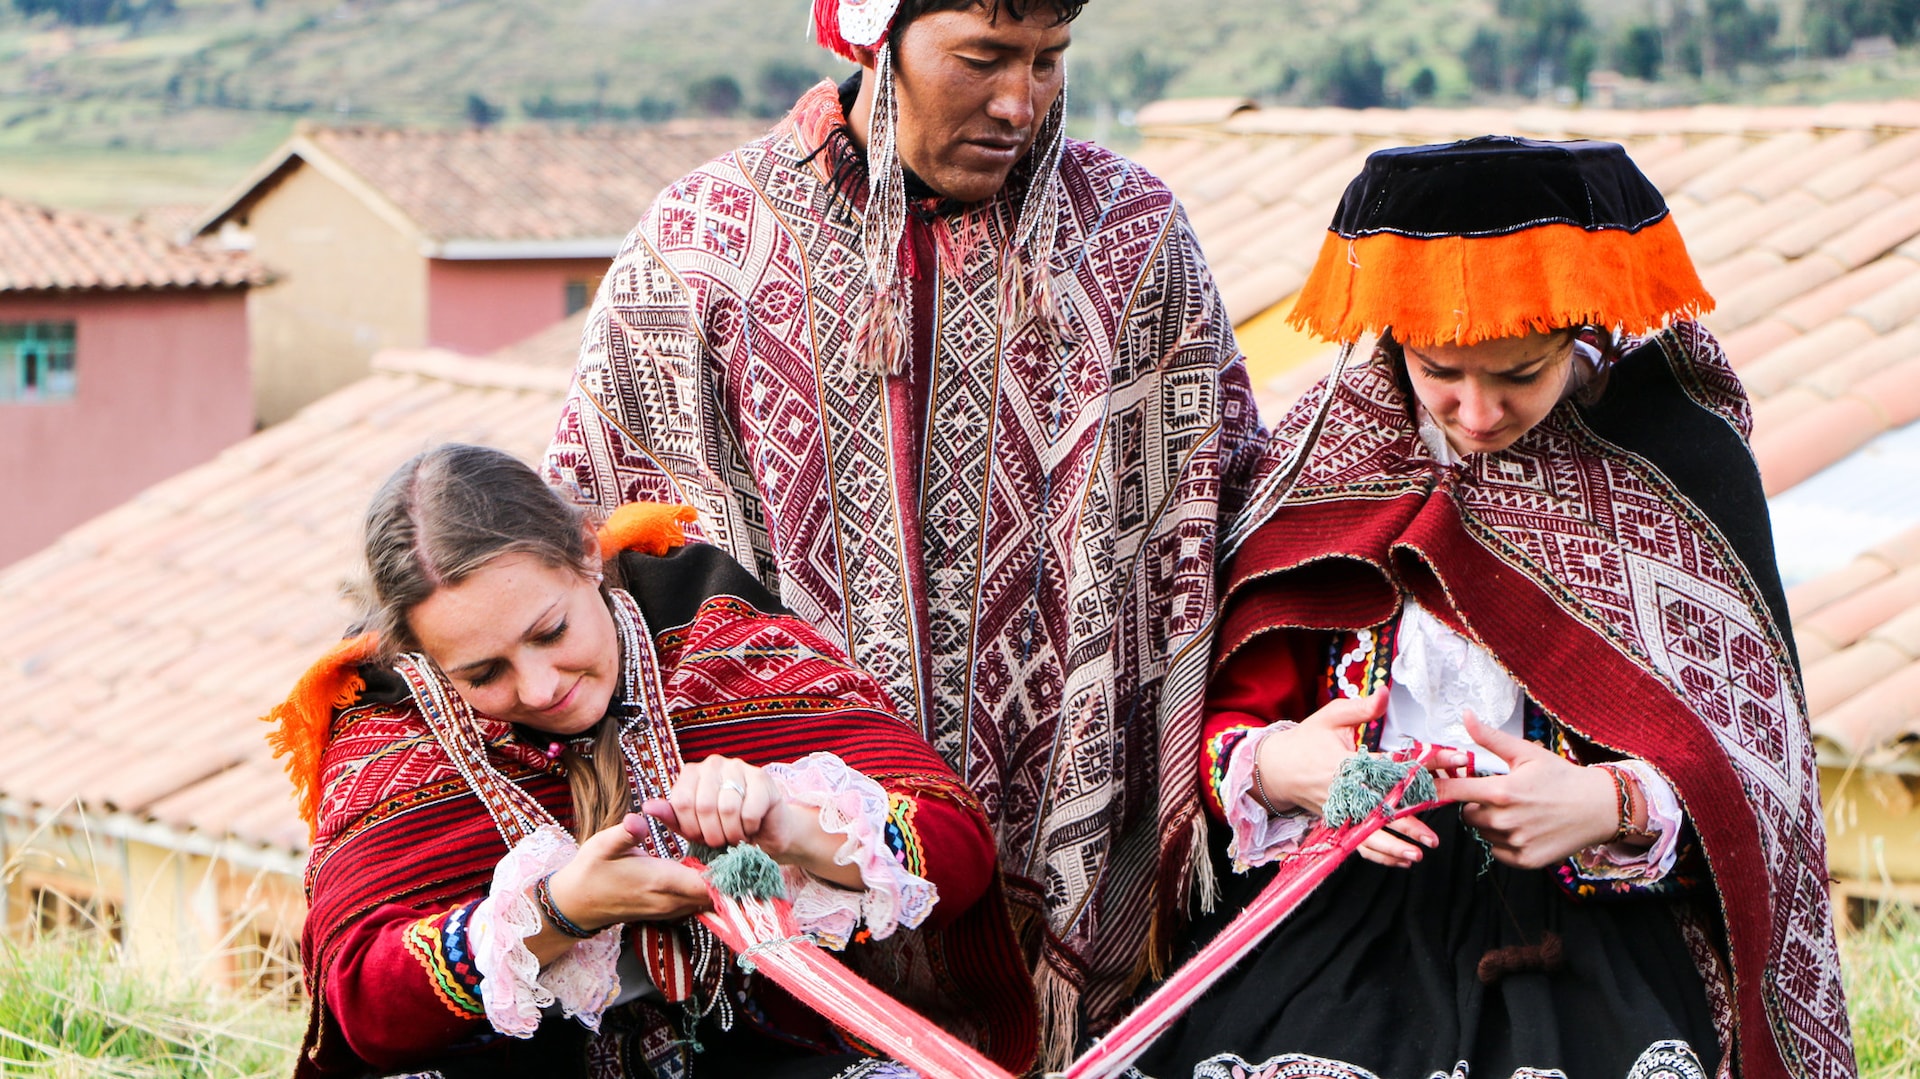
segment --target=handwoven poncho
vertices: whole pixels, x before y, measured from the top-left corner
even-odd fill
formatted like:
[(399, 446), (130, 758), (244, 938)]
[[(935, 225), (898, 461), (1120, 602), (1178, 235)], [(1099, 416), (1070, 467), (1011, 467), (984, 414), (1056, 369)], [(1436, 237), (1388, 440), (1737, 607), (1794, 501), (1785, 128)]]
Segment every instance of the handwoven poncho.
[(1048, 249), (1049, 302), (1026, 313), (1000, 278), (1030, 163), (998, 197), (932, 221), (938, 255), (912, 257), (915, 371), (884, 377), (860, 368), (853, 343), (874, 295), (859, 231), (866, 186), (834, 178), (831, 155), (814, 153), (844, 120), (833, 86), (821, 84), (772, 133), (678, 181), (657, 199), (608, 274), (587, 325), (576, 381), (546, 462), (551, 478), (601, 506), (662, 497), (699, 508), (698, 533), (758, 571), (789, 608), (814, 622), (880, 678), (988, 809), (1011, 892), (1035, 943), (1054, 1053), (1072, 1046), (1075, 1006), (1097, 1029), (1148, 971), (1155, 920), (1172, 918), (1187, 898), (1199, 797), (1191, 778), (1215, 611), (1214, 545), (1262, 435), (1229, 322), (1182, 211), (1166, 187), (1126, 159), (1071, 140), (1059, 161)]

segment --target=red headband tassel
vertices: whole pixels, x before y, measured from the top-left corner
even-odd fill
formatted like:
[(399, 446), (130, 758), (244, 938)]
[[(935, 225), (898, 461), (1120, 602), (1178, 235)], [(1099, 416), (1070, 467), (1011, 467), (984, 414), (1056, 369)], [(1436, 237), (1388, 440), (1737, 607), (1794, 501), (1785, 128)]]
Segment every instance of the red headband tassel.
[(857, 63), (858, 59), (854, 46), (841, 35), (839, 16), (839, 0), (814, 0), (812, 11), (812, 20), (815, 38), (818, 44), (846, 60)]

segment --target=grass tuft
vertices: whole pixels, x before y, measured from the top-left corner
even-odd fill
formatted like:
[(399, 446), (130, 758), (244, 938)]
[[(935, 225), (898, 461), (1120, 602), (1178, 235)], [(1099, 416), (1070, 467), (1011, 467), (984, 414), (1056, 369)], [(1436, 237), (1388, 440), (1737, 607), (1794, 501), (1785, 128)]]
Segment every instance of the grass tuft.
[(222, 998), (182, 979), (159, 976), (130, 961), (119, 946), (97, 934), (70, 932), (37, 936), (25, 942), (0, 940), (0, 1076), (101, 1077), (105, 1079), (168, 1079), (188, 1076), (227, 1079), (278, 1078), (291, 1072), (302, 1020), (278, 1000)]
[(1888, 904), (1864, 929), (1841, 939), (1849, 1006), (1861, 1079), (1905, 1079), (1920, 1074), (1920, 909)]

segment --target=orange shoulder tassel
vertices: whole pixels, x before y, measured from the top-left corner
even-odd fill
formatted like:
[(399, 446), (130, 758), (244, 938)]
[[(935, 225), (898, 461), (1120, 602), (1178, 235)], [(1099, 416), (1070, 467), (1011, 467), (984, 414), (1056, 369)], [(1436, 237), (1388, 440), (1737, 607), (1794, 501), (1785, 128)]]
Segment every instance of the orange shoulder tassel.
[(309, 825), (310, 837), (317, 832), (318, 803), (320, 798), (322, 757), (328, 745), (334, 712), (351, 705), (366, 686), (358, 667), (375, 655), (377, 639), (374, 633), (365, 633), (338, 643), (300, 678), (288, 698), (261, 718), (276, 726), (266, 736), (276, 758), (287, 756), (285, 767), (295, 788), (301, 816)]
[(624, 505), (615, 510), (598, 532), (602, 558), (610, 558), (629, 550), (656, 556), (664, 555), (687, 542), (681, 525), (697, 520), (697, 512), (692, 506), (649, 502), (637, 502)]

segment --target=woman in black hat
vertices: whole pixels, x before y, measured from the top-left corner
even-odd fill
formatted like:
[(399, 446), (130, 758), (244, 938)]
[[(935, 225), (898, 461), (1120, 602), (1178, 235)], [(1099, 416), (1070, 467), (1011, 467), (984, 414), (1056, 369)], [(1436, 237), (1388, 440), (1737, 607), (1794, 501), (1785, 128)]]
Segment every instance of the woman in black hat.
[[(1232, 863), (1227, 914), (1253, 896), (1316, 821), (1344, 757), (1440, 745), (1439, 807), (1375, 834), (1139, 1062), (1145, 1075), (1246, 1079), (1850, 1076), (1853, 1063), (1828, 901), (1816, 769), (1760, 478), (1747, 445), (1751, 408), (1718, 343), (1693, 319), (1710, 304), (1659, 193), (1615, 144), (1488, 139), (1377, 152), (1348, 190), (1293, 320), (1350, 348), (1336, 372), (1280, 425), (1264, 486), (1228, 545), (1225, 627), (1207, 714), (1204, 789)], [(1378, 340), (1365, 361), (1350, 349), (1364, 335)]]

